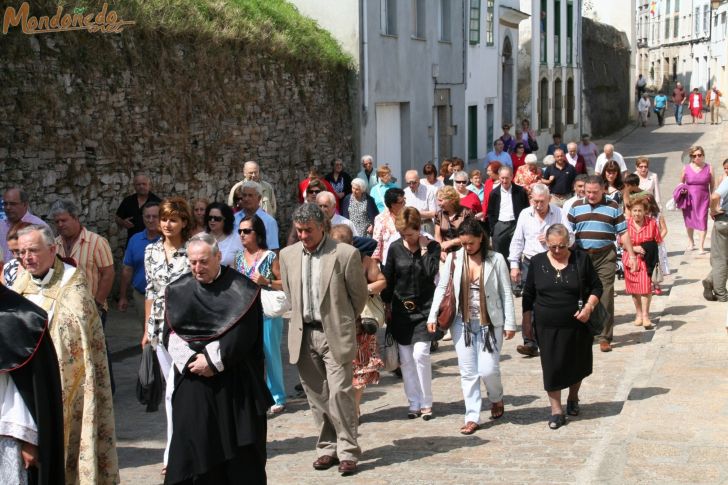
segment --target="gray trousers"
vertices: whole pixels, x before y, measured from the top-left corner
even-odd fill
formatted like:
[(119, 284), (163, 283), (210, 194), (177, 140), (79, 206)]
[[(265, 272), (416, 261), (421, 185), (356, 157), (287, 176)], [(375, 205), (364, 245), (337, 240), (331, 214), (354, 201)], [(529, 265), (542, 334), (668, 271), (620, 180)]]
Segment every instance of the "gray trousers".
[(492, 244), (493, 250), (503, 255), (507, 262), (508, 259), (510, 244), (515, 231), (516, 221), (497, 221), (494, 226), (492, 237)]
[(600, 342), (603, 341), (611, 342), (613, 338), (614, 316), (614, 285), (617, 259), (616, 252), (614, 245), (610, 245), (610, 249), (589, 255), (593, 265), (603, 286), (603, 291), (600, 300), (610, 315), (609, 321), (605, 325), (602, 334), (598, 337)]
[(728, 278), (728, 215), (724, 215), (714, 221), (713, 229), (711, 235), (711, 244), (710, 255), (711, 271), (705, 279), (713, 284), (712, 285), (714, 294), (720, 299), (724, 299), (728, 297), (728, 292), (726, 289), (726, 282)]
[(352, 361), (343, 364), (337, 363), (330, 351), (325, 334), (320, 326), (304, 325), (304, 329), (300, 356), (297, 365), (301, 381), (319, 433), (317, 444), (317, 453), (319, 457), (327, 455), (357, 462), (361, 453), (357, 440), (358, 417), (357, 417), (352, 383), (353, 375), (353, 366)]

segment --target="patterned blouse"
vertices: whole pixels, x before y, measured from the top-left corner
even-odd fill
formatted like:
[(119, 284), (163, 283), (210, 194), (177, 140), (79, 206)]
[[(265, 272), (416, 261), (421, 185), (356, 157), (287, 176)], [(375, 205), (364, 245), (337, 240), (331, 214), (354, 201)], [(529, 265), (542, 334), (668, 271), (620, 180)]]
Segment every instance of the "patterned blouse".
[(16, 279), (20, 268), (20, 262), (18, 258), (14, 258), (9, 261), (3, 266), (3, 276), (5, 283), (6, 287), (11, 287)]
[(385, 256), (388, 248), (393, 239), (393, 236), (398, 235), (395, 225), (395, 216), (387, 209), (386, 209), (376, 217), (374, 222), (373, 239), (378, 243), (372, 255), (372, 258), (381, 262), (384, 264), (385, 260)]
[(367, 228), (373, 223), (369, 219), (367, 208), (367, 199), (363, 197), (363, 200), (359, 201), (353, 195), (350, 197), (349, 208), (349, 218), (360, 235), (367, 235)]
[(147, 323), (147, 333), (151, 343), (155, 346), (161, 333), (164, 317), (165, 308), (164, 293), (167, 285), (190, 271), (186, 250), (186, 246), (177, 251), (171, 256), (171, 260), (167, 259), (162, 239), (146, 247), (144, 260), (147, 285), (145, 300), (152, 300), (150, 319)]
[(269, 280), (275, 279), (272, 269), (272, 265), (276, 255), (273, 251), (269, 251), (264, 255), (260, 261), (254, 261), (253, 266), (248, 266), (244, 256), (245, 251), (239, 251), (235, 254), (233, 267), (242, 274), (250, 278), (254, 273), (257, 270), (260, 275)]
[(542, 176), (542, 172), (540, 168), (537, 168), (535, 173), (531, 171), (529, 165), (523, 165), (517, 169), (516, 174), (513, 179), (513, 183), (522, 187), (530, 194), (531, 189), (533, 185), (539, 182)]

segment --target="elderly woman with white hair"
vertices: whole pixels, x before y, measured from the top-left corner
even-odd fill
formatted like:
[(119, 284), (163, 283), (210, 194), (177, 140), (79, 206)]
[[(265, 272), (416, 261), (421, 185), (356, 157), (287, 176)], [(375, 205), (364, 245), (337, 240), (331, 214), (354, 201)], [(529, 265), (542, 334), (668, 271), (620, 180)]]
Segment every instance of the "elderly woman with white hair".
[(586, 162), (583, 156), (578, 153), (578, 146), (576, 142), (571, 142), (567, 144), (567, 152), (565, 153), (565, 157), (568, 163), (573, 166), (576, 170), (577, 175), (582, 174), (587, 174), (587, 169)]
[(538, 159), (536, 155), (532, 154), (525, 155), (525, 164), (519, 167), (518, 168), (512, 182), (524, 188), (528, 194), (530, 194), (532, 186), (539, 182), (542, 176), (542, 172), (538, 165)]
[(374, 221), (379, 212), (373, 198), (367, 194), (367, 182), (360, 178), (355, 178), (351, 183), (351, 187), (352, 191), (343, 198), (341, 205), (341, 215), (352, 222), (358, 234), (364, 236), (372, 234)]

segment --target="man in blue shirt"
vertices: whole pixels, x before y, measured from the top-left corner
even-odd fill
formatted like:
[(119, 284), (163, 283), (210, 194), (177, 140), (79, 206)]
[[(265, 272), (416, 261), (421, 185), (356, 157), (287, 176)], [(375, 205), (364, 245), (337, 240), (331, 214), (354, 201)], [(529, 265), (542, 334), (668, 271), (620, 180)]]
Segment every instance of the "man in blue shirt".
[(555, 133), (553, 136), (553, 143), (548, 146), (547, 151), (547, 155), (554, 155), (555, 149), (561, 149), (565, 154), (567, 151), (567, 145), (561, 142), (561, 134)]
[(250, 180), (246, 180), (235, 190), (235, 197), (240, 199), (239, 207), (242, 209), (235, 214), (233, 227), (234, 231), (238, 230), (240, 223), (246, 216), (250, 216), (254, 214), (260, 218), (264, 224), (266, 231), (266, 241), (268, 249), (277, 253), (280, 247), (279, 240), (279, 228), (276, 220), (264, 211), (260, 206), (262, 198), (262, 186), (257, 182)]
[(503, 166), (507, 166), (512, 168), (512, 160), (510, 155), (504, 149), (504, 142), (499, 138), (495, 140), (493, 145), (495, 149), (491, 151), (486, 155), (485, 164), (486, 171), (487, 171), (487, 167), (492, 161), (496, 161), (500, 162)]
[(145, 250), (148, 245), (157, 241), (160, 237), (159, 216), (159, 201), (151, 200), (142, 206), (142, 216), (145, 229), (132, 235), (128, 242), (123, 261), (123, 267), (121, 275), (118, 309), (125, 312), (128, 307), (128, 290), (131, 283), (135, 312), (140, 322), (144, 322), (145, 308), (146, 276), (145, 271)]

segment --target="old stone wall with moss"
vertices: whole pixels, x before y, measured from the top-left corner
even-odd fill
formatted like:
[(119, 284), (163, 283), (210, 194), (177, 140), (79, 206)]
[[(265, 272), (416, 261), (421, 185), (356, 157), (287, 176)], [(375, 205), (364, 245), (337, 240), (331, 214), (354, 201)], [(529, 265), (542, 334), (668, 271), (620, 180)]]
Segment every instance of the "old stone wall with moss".
[(32, 212), (44, 216), (55, 198), (69, 198), (80, 204), (83, 224), (107, 237), (117, 254), (126, 234), (114, 222), (114, 213), (122, 198), (132, 192), (131, 181), (135, 171), (150, 174), (154, 192), (161, 196), (207, 197), (211, 200), (224, 200), (231, 186), (241, 178), (242, 162), (252, 159), (261, 163), (263, 177), (275, 187), (279, 203), (278, 222), (285, 227), (295, 204), (296, 186), (310, 164), (318, 164), (327, 172), (332, 158), (342, 157), (352, 171), (355, 166), (351, 135), (350, 100), (346, 85), (351, 74), (348, 65), (276, 53), (247, 39), (222, 38), (134, 26), (119, 34), (76, 32), (25, 35), (15, 30), (0, 38), (3, 63), (0, 72), (0, 178), (3, 188), (19, 184), (30, 193)]

